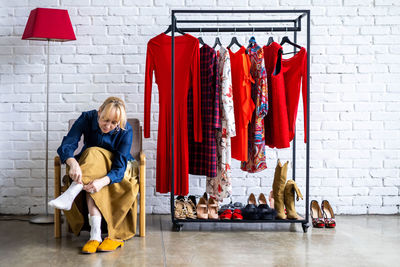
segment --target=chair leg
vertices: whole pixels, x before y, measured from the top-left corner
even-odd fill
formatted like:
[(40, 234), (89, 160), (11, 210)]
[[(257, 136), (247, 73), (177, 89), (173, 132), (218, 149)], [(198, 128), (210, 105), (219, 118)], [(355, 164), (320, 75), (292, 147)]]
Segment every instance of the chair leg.
[[(56, 199), (59, 195), (60, 197), (61, 189), (61, 167), (60, 160), (58, 156), (56, 156), (54, 160), (54, 196)], [(60, 238), (61, 236), (61, 212), (59, 209), (55, 209), (54, 214), (54, 237), (56, 238)]]
[(140, 158), (140, 169), (139, 176), (140, 174), (139, 180), (140, 186), (139, 184), (140, 200), (140, 235), (141, 237), (145, 237), (146, 225), (146, 212), (145, 208), (146, 206), (145, 202), (146, 174), (146, 159), (144, 153), (141, 153)]
[(133, 224), (134, 228), (133, 230), (136, 236), (137, 227), (138, 217), (137, 210), (138, 212), (138, 201), (136, 198), (136, 200), (133, 205), (134, 205), (133, 208)]

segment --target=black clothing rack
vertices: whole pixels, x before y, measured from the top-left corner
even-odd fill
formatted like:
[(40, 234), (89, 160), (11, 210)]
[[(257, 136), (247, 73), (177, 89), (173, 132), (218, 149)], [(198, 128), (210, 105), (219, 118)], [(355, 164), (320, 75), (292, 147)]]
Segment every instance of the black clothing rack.
[[(171, 134), (172, 170), (172, 177), (170, 197), (171, 215), (174, 230), (180, 231), (184, 223), (278, 223), (301, 223), (304, 232), (307, 232), (309, 225), (309, 165), (310, 143), (310, 10), (172, 10), (170, 27), (172, 40), (171, 46), (172, 51), (171, 58), (171, 86), (172, 130)], [(305, 16), (307, 19), (307, 112), (306, 116), (307, 120), (306, 129), (306, 183), (305, 206), (305, 219), (299, 220), (228, 220), (175, 219), (174, 215), (174, 190), (175, 176), (174, 163), (175, 159), (174, 154), (174, 87), (175, 57), (175, 42), (174, 37), (177, 29), (184, 32), (278, 32), (293, 32), (293, 40), (296, 44), (297, 38), (297, 32), (302, 31), (301, 22)], [(278, 14), (280, 15), (291, 14), (297, 15), (296, 19), (241, 20), (242, 19), (234, 20), (177, 20), (176, 14), (240, 14)], [(183, 28), (177, 27), (178, 23), (184, 24), (185, 23), (198, 24), (211, 23), (260, 23), (264, 24), (279, 23), (293, 23), (293, 27), (261, 27), (257, 26), (247, 27), (211, 27)], [(293, 140), (293, 158), (292, 179), (295, 180), (296, 162), (296, 135)], [(293, 51), (296, 52), (296, 47)]]

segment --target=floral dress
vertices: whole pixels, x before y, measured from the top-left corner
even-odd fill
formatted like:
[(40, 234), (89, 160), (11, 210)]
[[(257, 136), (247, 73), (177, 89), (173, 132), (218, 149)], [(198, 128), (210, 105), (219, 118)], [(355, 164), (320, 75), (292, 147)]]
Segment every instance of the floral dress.
[(216, 132), (217, 148), (217, 177), (207, 177), (206, 192), (219, 201), (220, 201), (231, 196), (232, 192), (231, 179), (231, 137), (236, 136), (236, 130), (234, 112), (232, 87), (231, 68), (229, 53), (227, 49), (221, 47), (219, 51), (217, 51), (217, 59), (219, 80), (220, 100), (220, 108), (221, 130)]
[(252, 173), (259, 172), (267, 168), (265, 153), (265, 139), (264, 118), (267, 114), (268, 110), (268, 96), (267, 81), (266, 79), (267, 75), (265, 67), (263, 49), (254, 42), (248, 49), (248, 53), (251, 63), (250, 73), (255, 81), (252, 85), (251, 95), (252, 99), (255, 104), (255, 110), (253, 113), (251, 121), (248, 127), (248, 161), (241, 161), (241, 170)]

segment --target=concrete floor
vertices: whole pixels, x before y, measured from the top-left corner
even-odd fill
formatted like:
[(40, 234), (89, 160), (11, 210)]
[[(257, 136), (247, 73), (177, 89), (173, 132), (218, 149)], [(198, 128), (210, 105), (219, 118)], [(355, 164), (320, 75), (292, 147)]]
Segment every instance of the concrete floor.
[(181, 232), (172, 232), (170, 217), (165, 215), (150, 215), (147, 219), (147, 232), (145, 238), (136, 237), (126, 242), (123, 248), (111, 253), (98, 253), (91, 255), (84, 255), (79, 252), (89, 236), (89, 232), (84, 232), (78, 237), (64, 232), (61, 239), (53, 239), (53, 225), (40, 225), (30, 224), (27, 217), (0, 216), (0, 266), (32, 266), (36, 267), (47, 266), (208, 266), (350, 266), (400, 266), (400, 216), (337, 216), (337, 229), (318, 229), (310, 227), (308, 233), (304, 234), (300, 224), (185, 224)]

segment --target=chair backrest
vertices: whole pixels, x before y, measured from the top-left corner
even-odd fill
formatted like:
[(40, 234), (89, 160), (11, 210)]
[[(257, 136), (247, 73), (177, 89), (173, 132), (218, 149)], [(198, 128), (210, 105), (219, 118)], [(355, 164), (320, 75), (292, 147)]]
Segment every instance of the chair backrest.
[[(139, 160), (140, 152), (142, 149), (142, 127), (140, 126), (140, 122), (138, 119), (134, 118), (129, 118), (128, 121), (132, 128), (133, 132), (133, 137), (132, 144), (130, 152), (133, 157), (137, 160)], [(74, 155), (78, 154), (81, 151), (83, 147), (83, 134), (78, 144), (78, 148), (75, 150)], [(68, 130), (70, 130), (73, 124), (73, 123), (77, 120), (73, 119), (69, 121), (69, 125)]]

